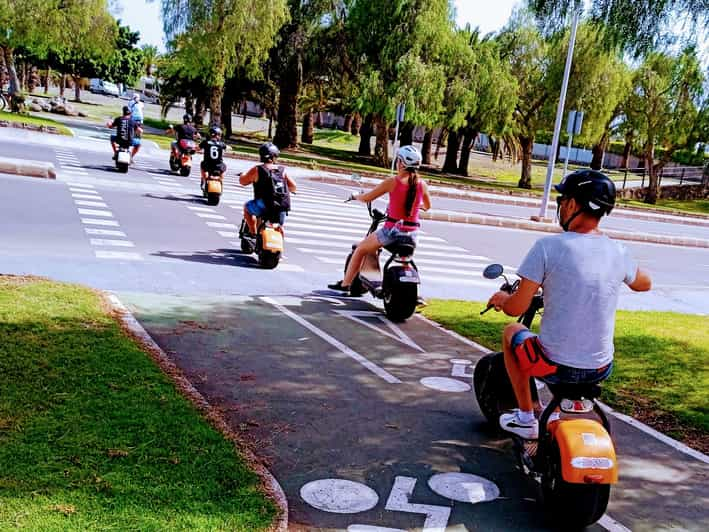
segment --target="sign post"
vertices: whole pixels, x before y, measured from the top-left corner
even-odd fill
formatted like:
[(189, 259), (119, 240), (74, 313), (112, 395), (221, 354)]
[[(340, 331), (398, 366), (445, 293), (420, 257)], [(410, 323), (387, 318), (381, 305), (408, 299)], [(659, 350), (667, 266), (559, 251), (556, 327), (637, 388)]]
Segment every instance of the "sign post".
[(569, 112), (567, 123), (567, 133), (569, 137), (564, 167), (562, 177), (566, 175), (568, 163), (570, 156), (570, 151), (574, 134), (579, 135), (581, 131), (583, 120), (584, 112), (573, 110)]
[(398, 139), (399, 127), (400, 123), (404, 121), (405, 113), (405, 105), (402, 101), (402, 103), (398, 104), (396, 110), (396, 121), (395, 134), (393, 144), (393, 148), (391, 172), (393, 173), (395, 168), (397, 158), (396, 157), (396, 148)]

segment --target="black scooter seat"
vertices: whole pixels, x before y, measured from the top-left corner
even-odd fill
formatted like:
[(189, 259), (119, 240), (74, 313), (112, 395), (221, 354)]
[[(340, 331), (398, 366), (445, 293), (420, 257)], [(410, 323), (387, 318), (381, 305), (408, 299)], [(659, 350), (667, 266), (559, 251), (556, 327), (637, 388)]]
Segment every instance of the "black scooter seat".
[(406, 257), (413, 255), (415, 250), (416, 246), (412, 241), (411, 243), (405, 242), (396, 242), (384, 247), (385, 249), (391, 253), (399, 256)]
[(547, 384), (551, 392), (555, 397), (573, 400), (579, 400), (583, 398), (588, 399), (597, 399), (601, 394), (601, 386), (598, 384)]

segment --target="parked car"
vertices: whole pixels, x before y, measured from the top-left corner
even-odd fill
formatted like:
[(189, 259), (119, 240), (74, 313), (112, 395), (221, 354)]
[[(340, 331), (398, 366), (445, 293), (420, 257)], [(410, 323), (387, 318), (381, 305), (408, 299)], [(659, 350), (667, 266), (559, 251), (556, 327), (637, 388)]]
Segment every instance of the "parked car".
[(100, 79), (95, 78), (90, 80), (90, 84), (89, 88), (90, 92), (97, 94), (102, 94), (117, 97), (120, 95), (120, 91), (117, 85), (109, 81), (105, 81)]

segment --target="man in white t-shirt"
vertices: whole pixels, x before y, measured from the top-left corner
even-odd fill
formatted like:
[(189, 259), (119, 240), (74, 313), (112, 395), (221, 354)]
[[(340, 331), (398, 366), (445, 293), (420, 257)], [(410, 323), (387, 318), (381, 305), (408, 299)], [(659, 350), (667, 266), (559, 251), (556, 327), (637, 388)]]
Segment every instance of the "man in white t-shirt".
[(500, 416), (501, 428), (527, 439), (537, 439), (538, 423), (534, 416), (529, 378), (538, 377), (549, 383), (597, 383), (607, 378), (612, 371), (614, 348), (613, 342), (616, 308), (621, 287), (623, 283), (635, 291), (647, 291), (652, 287), (649, 274), (639, 268), (624, 246), (601, 233), (598, 228), (600, 219), (611, 212), (615, 204), (615, 185), (603, 173), (592, 170), (579, 170), (568, 175), (556, 186), (559, 222), (565, 233), (538, 239), (519, 266), (520, 286), (512, 295), (498, 290), (489, 300), (489, 305), (511, 316), (519, 316), (525, 312), (539, 288), (543, 288), (544, 310), (538, 337), (518, 322), (507, 325), (503, 333), (503, 347), (506, 367), (519, 407), (514, 412)]

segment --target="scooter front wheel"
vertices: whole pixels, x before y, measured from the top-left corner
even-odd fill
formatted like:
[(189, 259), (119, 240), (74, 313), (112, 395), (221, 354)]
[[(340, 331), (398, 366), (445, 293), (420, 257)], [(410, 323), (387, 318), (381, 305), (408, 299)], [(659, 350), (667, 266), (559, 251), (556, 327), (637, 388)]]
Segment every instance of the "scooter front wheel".
[(186, 177), (190, 176), (191, 168), (190, 166), (183, 166), (179, 168), (179, 172), (181, 176)]
[(570, 483), (565, 481), (562, 476), (560, 452), (556, 442), (552, 441), (550, 446), (547, 469), (542, 480), (543, 504), (547, 517), (551, 522), (561, 526), (566, 530), (581, 530), (599, 520), (606, 513), (610, 492), (610, 484), (592, 484)]
[(405, 284), (401, 283), (392, 286), (385, 292), (383, 297), (386, 316), (392, 321), (397, 322), (403, 322), (412, 316), (416, 309), (418, 294), (418, 285), (414, 283)]
[[(365, 294), (366, 291), (358, 274), (353, 280), (350, 286), (350, 295), (355, 297), (359, 297)], [(352, 254), (350, 253), (346, 260), (344, 271), (346, 273)]]
[(505, 366), (503, 352), (496, 352), (485, 355), (476, 363), (473, 374), (473, 386), (478, 405), (489, 424), (495, 427), (499, 426), (499, 418), (501, 414), (516, 407), (516, 402), (513, 390)]

